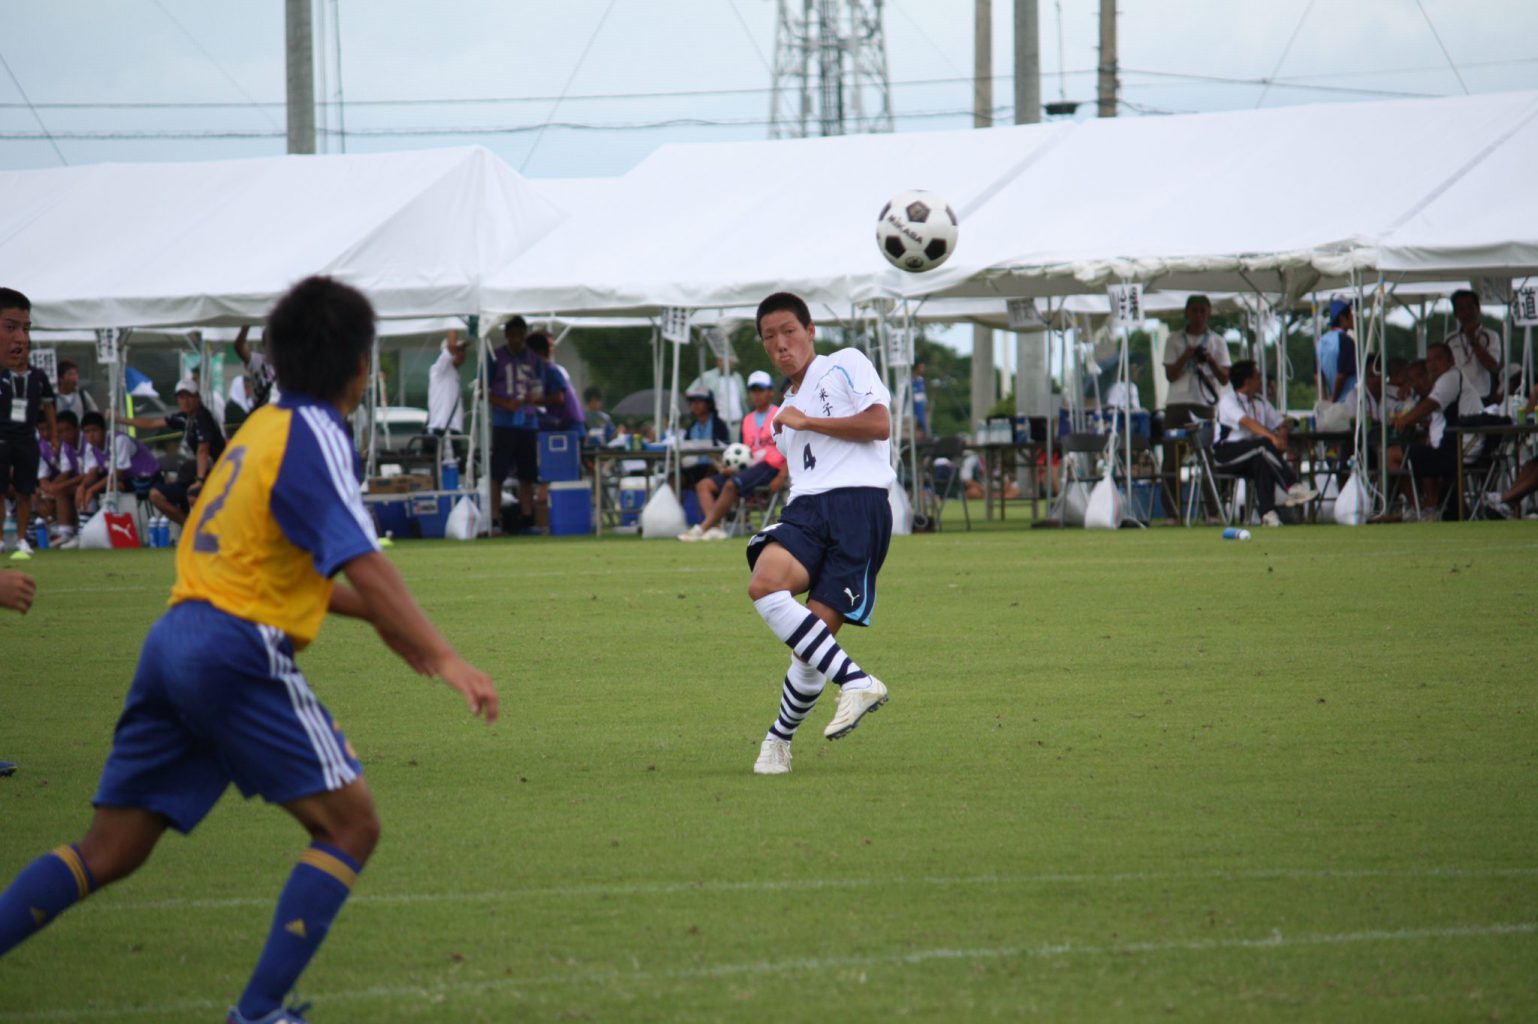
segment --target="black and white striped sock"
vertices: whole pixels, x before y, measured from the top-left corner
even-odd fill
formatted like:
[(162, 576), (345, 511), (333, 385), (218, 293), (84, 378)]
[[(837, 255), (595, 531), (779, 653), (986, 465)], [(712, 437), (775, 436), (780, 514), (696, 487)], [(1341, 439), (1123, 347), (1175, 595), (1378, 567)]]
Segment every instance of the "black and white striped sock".
[(826, 684), (825, 678), (810, 666), (793, 657), (782, 686), (782, 695), (778, 715), (768, 732), (768, 736), (788, 742), (792, 740), (796, 731), (815, 705)]
[(826, 679), (842, 687), (857, 689), (868, 686), (867, 675), (841, 648), (831, 632), (818, 616), (795, 601), (788, 591), (778, 591), (755, 601), (755, 608), (778, 637), (789, 646), (796, 657), (805, 662)]

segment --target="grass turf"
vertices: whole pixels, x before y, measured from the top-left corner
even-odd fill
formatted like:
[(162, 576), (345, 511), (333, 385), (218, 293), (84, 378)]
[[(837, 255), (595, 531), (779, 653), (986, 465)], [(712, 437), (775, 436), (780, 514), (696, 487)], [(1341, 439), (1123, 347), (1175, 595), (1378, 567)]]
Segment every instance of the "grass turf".
[[(504, 696), (504, 722), (487, 730), (444, 688), (409, 674), (357, 623), (332, 622), (300, 662), (362, 756), (386, 826), (383, 843), (301, 987), (317, 1021), (775, 1020), (1459, 1020), (1518, 1019), (1538, 1013), (1538, 753), (1532, 624), (1536, 532), (1523, 522), (1349, 530), (1325, 526), (1260, 532), (1250, 544), (1223, 543), (1214, 529), (1089, 534), (1001, 529), (897, 539), (881, 580), (875, 628), (842, 634), (852, 656), (890, 683), (893, 703), (837, 745), (820, 739), (833, 702), (826, 698), (801, 733), (791, 776), (759, 779), (749, 769), (774, 711), (786, 655), (750, 609), (740, 544), (641, 543), (631, 539), (399, 544), (392, 553), (424, 605), (472, 660), (493, 670)], [(279, 811), (229, 795), (190, 840), (170, 835), (141, 874), (97, 895), (0, 961), (0, 1023), (41, 1020), (217, 1021), (241, 988), (265, 933), (274, 897), (305, 840)], [(44, 554), (31, 563), (41, 594), (31, 616), (5, 618), (0, 753), (23, 767), (0, 785), (0, 883), (44, 849), (78, 837), (141, 637), (160, 609), (173, 567), (166, 552)]]

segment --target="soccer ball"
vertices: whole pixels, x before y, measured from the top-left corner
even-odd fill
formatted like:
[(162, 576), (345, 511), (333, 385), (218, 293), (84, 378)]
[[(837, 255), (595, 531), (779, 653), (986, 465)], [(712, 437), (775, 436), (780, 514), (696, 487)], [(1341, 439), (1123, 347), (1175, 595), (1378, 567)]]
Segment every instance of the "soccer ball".
[(934, 269), (946, 261), (955, 249), (958, 236), (958, 223), (955, 213), (946, 201), (933, 193), (918, 190), (900, 192), (883, 207), (879, 215), (876, 237), (881, 251), (888, 261), (902, 270), (918, 273)]
[(740, 470), (748, 467), (753, 462), (753, 454), (751, 448), (740, 442), (729, 445), (722, 454), (722, 463), (727, 469)]

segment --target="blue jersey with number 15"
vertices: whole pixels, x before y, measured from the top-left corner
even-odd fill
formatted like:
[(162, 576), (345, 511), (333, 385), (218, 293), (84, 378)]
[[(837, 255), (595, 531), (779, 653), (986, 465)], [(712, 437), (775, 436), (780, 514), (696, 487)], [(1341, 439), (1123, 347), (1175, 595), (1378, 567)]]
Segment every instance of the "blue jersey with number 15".
[(177, 551), (177, 576), (169, 604), (202, 600), (233, 616), (284, 631), (299, 649), (314, 639), (327, 612), (335, 573), (351, 559), (378, 549), (377, 533), (363, 504), (358, 483), (358, 458), (340, 414), (333, 406), (286, 393), (277, 404), (261, 407), (245, 421), (214, 467), (188, 517)]

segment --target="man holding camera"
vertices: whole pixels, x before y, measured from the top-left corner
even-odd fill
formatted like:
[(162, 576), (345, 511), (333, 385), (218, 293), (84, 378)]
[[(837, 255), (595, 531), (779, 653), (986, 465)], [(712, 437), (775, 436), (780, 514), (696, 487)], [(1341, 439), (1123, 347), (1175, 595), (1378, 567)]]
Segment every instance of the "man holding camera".
[(1185, 324), (1182, 331), (1171, 335), (1165, 346), (1164, 365), (1169, 386), (1166, 401), (1164, 423), (1165, 428), (1184, 427), (1195, 418), (1210, 419), (1222, 389), (1229, 381), (1230, 359), (1225, 341), (1208, 327), (1211, 310), (1210, 300), (1205, 295), (1193, 294), (1188, 298), (1185, 308)]

